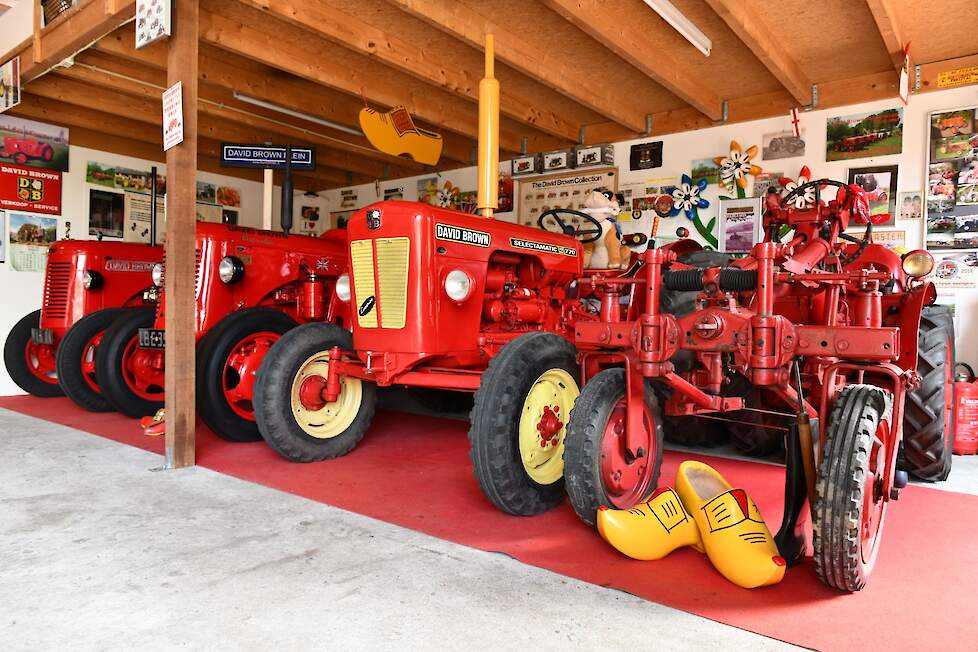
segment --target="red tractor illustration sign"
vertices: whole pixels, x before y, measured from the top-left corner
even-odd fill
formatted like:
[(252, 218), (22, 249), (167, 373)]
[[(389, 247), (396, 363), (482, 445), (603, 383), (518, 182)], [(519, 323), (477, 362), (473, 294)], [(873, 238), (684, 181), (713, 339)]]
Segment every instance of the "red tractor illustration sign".
[(32, 160), (51, 161), (54, 156), (54, 150), (52, 146), (29, 137), (5, 136), (0, 150), (0, 158), (7, 158), (20, 165), (26, 164)]

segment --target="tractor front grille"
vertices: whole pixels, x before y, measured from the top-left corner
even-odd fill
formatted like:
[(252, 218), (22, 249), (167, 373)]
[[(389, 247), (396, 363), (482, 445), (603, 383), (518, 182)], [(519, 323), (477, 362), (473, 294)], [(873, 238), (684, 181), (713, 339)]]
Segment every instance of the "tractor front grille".
[(43, 299), (43, 313), (46, 318), (64, 319), (67, 315), (69, 299), (68, 298), (71, 279), (74, 271), (74, 265), (69, 262), (49, 262), (47, 266)]
[(355, 300), (359, 326), (363, 328), (378, 328), (399, 329), (404, 327), (406, 322), (408, 275), (409, 271), (410, 239), (406, 237), (394, 237), (352, 241), (350, 245)]

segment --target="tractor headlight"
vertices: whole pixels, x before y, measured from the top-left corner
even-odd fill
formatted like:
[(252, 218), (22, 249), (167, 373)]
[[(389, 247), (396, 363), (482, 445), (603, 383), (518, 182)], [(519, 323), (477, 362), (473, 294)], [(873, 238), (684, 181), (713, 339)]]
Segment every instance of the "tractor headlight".
[(935, 263), (934, 257), (929, 252), (922, 250), (915, 250), (905, 254), (902, 258), (902, 270), (909, 276), (913, 278), (921, 278), (930, 274), (934, 267)]
[(82, 277), (82, 283), (84, 288), (88, 290), (95, 290), (102, 286), (103, 278), (99, 272), (92, 270), (84, 270)]
[(444, 282), (444, 287), (447, 295), (455, 301), (460, 302), (468, 298), (472, 291), (474, 285), (472, 277), (464, 271), (455, 269), (449, 272), (446, 276)]
[(153, 285), (157, 287), (163, 287), (164, 283), (164, 266), (160, 263), (156, 263), (153, 267), (151, 271), (151, 276)]
[(245, 270), (244, 263), (238, 258), (234, 256), (226, 256), (219, 261), (218, 270), (219, 279), (226, 284), (236, 282), (243, 277)]
[(335, 289), (338, 298), (344, 302), (349, 302), (351, 298), (350, 278), (348, 274), (343, 274), (336, 280)]

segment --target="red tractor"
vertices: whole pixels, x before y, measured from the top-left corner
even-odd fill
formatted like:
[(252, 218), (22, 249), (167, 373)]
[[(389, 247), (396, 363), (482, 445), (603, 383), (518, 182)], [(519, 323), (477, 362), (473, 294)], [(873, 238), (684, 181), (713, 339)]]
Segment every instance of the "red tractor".
[(0, 149), (0, 158), (9, 158), (15, 163), (23, 165), (32, 160), (51, 161), (54, 155), (54, 151), (51, 145), (39, 141), (33, 138), (24, 137), (6, 136)]
[[(346, 327), (346, 305), (335, 299), (335, 280), (346, 268), (345, 233), (331, 230), (319, 238), (219, 224), (201, 223), (196, 224), (197, 255), (196, 329), (197, 339), (197, 404), (200, 415), (214, 432), (229, 441), (252, 441), (260, 439), (254, 422), (252, 397), (255, 373), (266, 351), (281, 335), (304, 321), (323, 321)], [(133, 417), (152, 414), (164, 404), (164, 267), (160, 263), (152, 273), (160, 298), (156, 306), (128, 314), (114, 322), (106, 333), (96, 361), (99, 381), (109, 402), (121, 412)]]
[[(782, 198), (768, 194), (764, 219), (765, 239), (732, 266), (663, 270), (676, 259), (674, 251), (648, 249), (641, 272), (629, 278), (599, 278), (595, 282), (598, 293), (644, 293), (644, 311), (634, 320), (577, 321), (574, 333), (584, 387), (566, 426), (566, 488), (576, 512), (592, 525), (601, 506), (629, 508), (646, 500), (654, 489), (659, 469), (663, 416), (731, 418), (751, 410), (776, 413), (788, 429), (785, 516), (776, 539), (783, 557), (795, 564), (808, 548), (801, 521), (806, 498), (813, 518), (815, 569), (824, 583), (847, 592), (863, 588), (876, 561), (886, 509), (908, 480), (898, 466), (906, 432), (924, 429), (944, 447), (954, 333), (946, 313), (927, 315), (937, 295), (933, 285), (921, 279), (933, 269), (933, 257), (921, 250), (901, 257), (871, 242), (868, 201), (862, 188), (828, 180), (807, 182)], [(694, 310), (679, 317), (659, 310), (665, 291), (697, 292)], [(815, 208), (791, 209), (793, 198), (814, 187)], [(745, 382), (762, 393), (762, 404), (753, 406), (735, 387)], [(851, 220), (868, 225), (863, 239), (844, 234)], [(821, 188), (837, 187), (835, 200), (822, 204)], [(918, 398), (928, 406), (928, 423), (921, 424)]]
[(162, 258), (162, 248), (142, 244), (115, 242), (64, 240), (50, 245), (46, 265), (42, 307), (21, 319), (10, 332), (5, 343), (4, 358), (8, 374), (25, 391), (38, 397), (52, 397), (66, 394), (81, 406), (94, 410), (109, 409), (102, 395), (94, 373), (95, 352), (108, 325), (125, 311), (152, 305), (152, 300), (145, 292), (152, 287), (151, 270)]

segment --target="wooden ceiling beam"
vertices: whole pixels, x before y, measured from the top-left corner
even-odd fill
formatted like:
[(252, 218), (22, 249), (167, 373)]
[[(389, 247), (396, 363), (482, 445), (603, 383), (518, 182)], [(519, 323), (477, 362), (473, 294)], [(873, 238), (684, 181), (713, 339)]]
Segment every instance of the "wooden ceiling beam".
[[(440, 59), (422, 43), (409, 42), (392, 33), (383, 30), (358, 17), (344, 11), (334, 3), (317, 0), (239, 0), (242, 4), (268, 13), (290, 24), (359, 53), (368, 55), (398, 71), (476, 103), (479, 99), (479, 85), (482, 70), (463, 70), (451, 61)], [(557, 112), (539, 106), (530, 98), (508, 91), (504, 84), (500, 93), (500, 110), (502, 114), (532, 128), (573, 143), (579, 139), (580, 125), (571, 123)]]
[(682, 65), (660, 46), (654, 49), (634, 46), (648, 38), (636, 25), (609, 12), (607, 5), (599, 0), (544, 0), (544, 4), (659, 84), (713, 120), (719, 120), (723, 118), (722, 99), (707, 86), (685, 73)]
[(719, 15), (738, 38), (742, 41), (800, 105), (806, 106), (812, 103), (812, 83), (795, 60), (788, 55), (782, 43), (782, 37), (769, 27), (763, 18), (764, 14), (749, 6), (746, 0), (706, 0), (715, 12)]
[(477, 49), (483, 50), (485, 33), (494, 33), (496, 59), (551, 87), (565, 96), (636, 133), (644, 131), (646, 110), (636, 104), (626, 90), (596, 84), (595, 80), (584, 77), (575, 70), (572, 62), (565, 57), (563, 52), (548, 53), (517, 37), (500, 24), (490, 20), (466, 5), (452, 0), (387, 0), (409, 14), (459, 39)]
[[(361, 89), (369, 89), (369, 95), (372, 100), (387, 107), (403, 104), (411, 114), (423, 120), (470, 138), (478, 138), (478, 120), (477, 111), (462, 108), (457, 104), (435, 94), (427, 95), (409, 94), (398, 88), (389, 88), (372, 82), (359, 71), (332, 60), (326, 53), (317, 52), (215, 13), (201, 14), (201, 38), (203, 42), (244, 57), (255, 60), (313, 82), (331, 87), (356, 97), (360, 95)], [(519, 151), (522, 137), (511, 130), (500, 129), (500, 147), (510, 152)]]
[(896, 17), (892, 0), (866, 0), (869, 9), (877, 25), (881, 37), (893, 64), (898, 73), (903, 67), (905, 43), (902, 30)]

